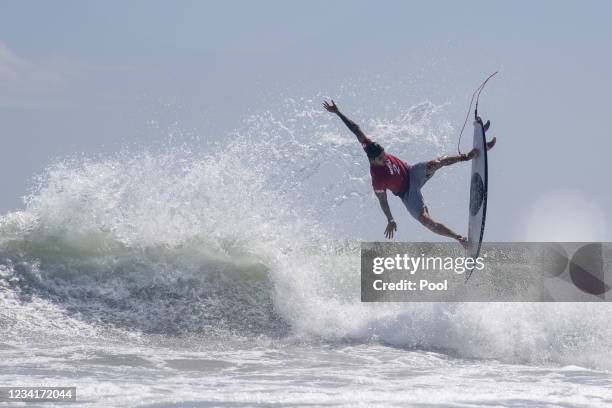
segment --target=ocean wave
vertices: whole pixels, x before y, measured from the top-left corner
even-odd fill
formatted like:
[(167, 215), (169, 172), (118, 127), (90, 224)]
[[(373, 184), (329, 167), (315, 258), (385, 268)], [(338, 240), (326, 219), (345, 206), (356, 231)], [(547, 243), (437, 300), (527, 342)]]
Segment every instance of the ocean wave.
[[(8, 344), (29, 334), (81, 336), (94, 336), (109, 328), (132, 334), (199, 335), (203, 341), (214, 336), (268, 337), (298, 342), (378, 342), (398, 347), (440, 350), (466, 358), (494, 358), (514, 362), (547, 362), (604, 367), (612, 352), (612, 328), (607, 317), (609, 304), (361, 304), (359, 243), (356, 232), (369, 227), (367, 223), (356, 223), (356, 213), (367, 219), (364, 199), (370, 199), (366, 165), (358, 146), (348, 152), (341, 142), (345, 137), (329, 127), (327, 119), (311, 110), (291, 114), (289, 119), (267, 114), (250, 119), (247, 130), (239, 132), (222, 150), (199, 155), (186, 148), (140, 153), (123, 152), (108, 158), (58, 162), (47, 169), (27, 199), (24, 210), (0, 217), (0, 295), (3, 307), (0, 313), (0, 341)], [(413, 116), (419, 123), (401, 128), (423, 134), (430, 132), (422, 110), (435, 109), (425, 104)], [(409, 148), (415, 140), (401, 138), (396, 127), (375, 125), (390, 133), (395, 149)], [(304, 120), (315, 121), (314, 135), (304, 129)]]

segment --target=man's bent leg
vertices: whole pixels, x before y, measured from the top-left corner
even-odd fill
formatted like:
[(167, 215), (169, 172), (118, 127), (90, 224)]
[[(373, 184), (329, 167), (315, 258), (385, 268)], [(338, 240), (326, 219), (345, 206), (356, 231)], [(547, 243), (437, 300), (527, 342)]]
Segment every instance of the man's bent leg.
[(472, 158), (467, 154), (460, 154), (462, 155), (448, 156), (442, 156), (436, 159), (427, 162), (427, 171), (426, 169), (427, 178), (431, 177), (435, 172), (442, 167), (451, 165), (456, 163), (470, 160)]
[(443, 224), (436, 221), (431, 218), (426, 207), (424, 207), (418, 219), (419, 222), (431, 231), (440, 235), (455, 239), (464, 246), (466, 245), (466, 238), (455, 232)]
[[(478, 153), (476, 149), (472, 149), (469, 153), (451, 156), (442, 156), (436, 159), (427, 162), (426, 177), (429, 178), (439, 169), (442, 167), (451, 165), (460, 162), (468, 161), (474, 158)], [(487, 150), (490, 150), (496, 143), (496, 138), (494, 137), (491, 141), (487, 142)]]

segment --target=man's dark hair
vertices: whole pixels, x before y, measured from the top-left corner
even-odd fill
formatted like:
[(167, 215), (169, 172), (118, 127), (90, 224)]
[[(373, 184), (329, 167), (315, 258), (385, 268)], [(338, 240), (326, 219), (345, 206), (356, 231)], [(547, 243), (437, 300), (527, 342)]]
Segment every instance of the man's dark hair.
[(366, 145), (365, 149), (366, 155), (367, 153), (368, 158), (374, 158), (380, 155), (384, 150), (384, 148), (379, 144), (375, 142)]

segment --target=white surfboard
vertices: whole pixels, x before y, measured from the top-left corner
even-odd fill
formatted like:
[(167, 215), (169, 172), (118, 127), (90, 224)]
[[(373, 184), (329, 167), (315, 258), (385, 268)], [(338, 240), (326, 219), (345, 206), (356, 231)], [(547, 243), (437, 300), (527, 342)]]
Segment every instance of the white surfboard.
[(485, 132), (481, 118), (477, 116), (474, 124), (473, 147), (479, 151), (478, 155), (472, 161), (470, 184), (469, 220), (468, 229), (468, 242), (466, 256), (475, 258), (479, 256), (483, 238), (485, 225), (487, 204), (488, 172), (488, 167)]

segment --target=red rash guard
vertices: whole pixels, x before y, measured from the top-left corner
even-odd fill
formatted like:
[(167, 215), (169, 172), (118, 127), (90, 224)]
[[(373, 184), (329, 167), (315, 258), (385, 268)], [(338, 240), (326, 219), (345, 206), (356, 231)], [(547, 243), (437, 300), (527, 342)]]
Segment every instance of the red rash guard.
[[(409, 182), (409, 165), (395, 156), (385, 152), (385, 166), (380, 166), (370, 165), (370, 172), (372, 181), (372, 185), (375, 192), (380, 193), (388, 189), (394, 194), (400, 196), (408, 190)], [(373, 142), (369, 139), (367, 137), (362, 145), (364, 148), (369, 144)]]

